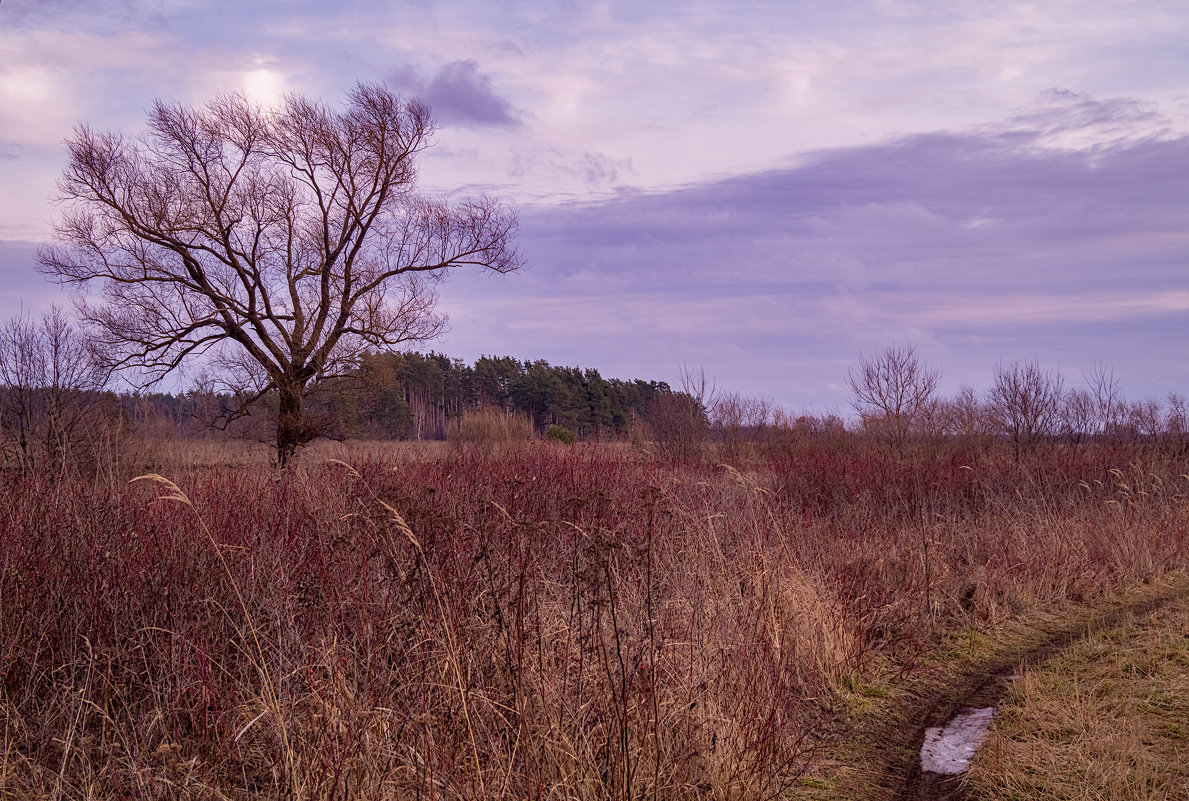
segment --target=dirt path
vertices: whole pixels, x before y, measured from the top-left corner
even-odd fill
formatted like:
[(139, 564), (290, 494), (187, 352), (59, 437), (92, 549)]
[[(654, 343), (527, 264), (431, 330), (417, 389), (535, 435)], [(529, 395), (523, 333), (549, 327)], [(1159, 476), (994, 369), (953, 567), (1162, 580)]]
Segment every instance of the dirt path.
[(842, 798), (876, 801), (955, 801), (962, 798), (958, 778), (920, 772), (920, 750), (927, 727), (943, 726), (964, 709), (996, 706), (1008, 688), (1009, 678), (1024, 664), (1038, 664), (1088, 635), (1117, 627), (1131, 618), (1145, 614), (1177, 598), (1189, 595), (1189, 583), (1183, 576), (1176, 581), (1149, 585), (1110, 605), (1083, 611), (1070, 618), (1034, 622), (1029, 634), (983, 658), (910, 679), (886, 697), (876, 710), (864, 716), (849, 733), (850, 742), (838, 749), (846, 752), (835, 761), (829, 782), (815, 783), (821, 790), (807, 794), (811, 799)]

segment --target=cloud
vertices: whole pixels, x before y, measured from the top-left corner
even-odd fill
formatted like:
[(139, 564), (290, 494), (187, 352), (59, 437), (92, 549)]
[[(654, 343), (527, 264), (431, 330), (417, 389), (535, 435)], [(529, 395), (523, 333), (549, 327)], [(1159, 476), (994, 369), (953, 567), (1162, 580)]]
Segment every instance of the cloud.
[(508, 171), (510, 176), (518, 179), (536, 173), (547, 172), (553, 175), (562, 175), (580, 180), (588, 187), (613, 186), (618, 180), (621, 168), (631, 173), (632, 166), (630, 161), (616, 161), (604, 154), (588, 151), (577, 153), (569, 152), (553, 147), (540, 147), (535, 149), (523, 148), (517, 149), (513, 154)]
[(0, 239), (0, 276), (3, 280), (0, 290), (0, 308), (8, 315), (16, 315), (20, 309), (38, 313), (48, 311), (52, 304), (67, 306), (69, 302), (56, 285), (46, 281), (36, 267), (36, 257), (37, 243), (23, 240)]
[[(1140, 369), (1135, 354), (1165, 367), (1141, 376), (1131, 387), (1155, 396), (1174, 387), (1156, 385), (1189, 361), (1168, 331), (1184, 329), (1189, 313), (1184, 277), (1189, 258), (1189, 174), (1172, 166), (1189, 163), (1189, 136), (1158, 138), (1128, 136), (1087, 150), (1048, 146), (1049, 131), (1155, 119), (1145, 103), (1049, 97), (1033, 117), (1018, 116), (997, 127), (906, 136), (879, 144), (808, 153), (797, 165), (658, 192), (626, 192), (608, 201), (522, 208), (522, 248), (530, 269), (504, 282), (448, 286), (443, 299), (459, 311), (447, 348), (463, 351), (493, 339), (525, 354), (536, 345), (605, 368), (628, 361), (635, 372), (669, 379), (680, 361), (698, 363), (731, 387), (802, 404), (831, 406), (846, 400), (831, 389), (855, 353), (898, 341), (914, 341), (958, 381), (983, 384), (996, 360), (1040, 357), (1074, 369), (1100, 358)], [(770, 372), (771, 364), (791, 372), (789, 378)]]
[(1138, 98), (1122, 97), (1098, 99), (1086, 94), (1064, 89), (1052, 89), (1041, 93), (1036, 104), (1012, 117), (1009, 122), (1023, 131), (1034, 133), (1045, 146), (1082, 149), (1148, 138), (1164, 138), (1176, 135), (1175, 123), (1155, 102)]
[(519, 114), (508, 100), (496, 93), (491, 78), (480, 71), (475, 60), (461, 60), (445, 64), (427, 81), (419, 71), (409, 66), (390, 72), (389, 81), (398, 89), (418, 96), (430, 105), (436, 118), (444, 124), (471, 127), (518, 127), (520, 123)]
[(0, 10), (0, 14), (17, 25), (30, 28), (54, 30), (88, 29), (119, 30), (125, 28), (130, 24), (138, 26), (158, 26), (164, 23), (163, 13), (171, 7), (176, 8), (179, 4), (178, 0), (150, 2), (143, 0), (39, 0), (35, 3), (18, 3), (6, 4)]
[[(840, 280), (839, 263), (855, 264), (864, 280), (873, 275), (923, 282), (957, 281), (952, 268), (958, 258), (970, 269), (988, 269), (1007, 279), (1038, 283), (1037, 265), (1060, 253), (1096, 266), (1138, 257), (1139, 270), (1154, 269), (1185, 249), (1184, 215), (1189, 194), (1189, 176), (1168, 167), (1189, 158), (1189, 138), (1138, 141), (1087, 152), (1037, 148), (1039, 133), (919, 134), (883, 144), (814, 153), (796, 167), (760, 172), (666, 192), (632, 194), (607, 202), (525, 212), (525, 223), (550, 251), (578, 245), (584, 259), (612, 273), (632, 269), (626, 255), (644, 256), (652, 264), (680, 264), (686, 279), (730, 284), (742, 276), (767, 281), (798, 273)], [(1078, 280), (1112, 277), (1110, 271), (1090, 269)], [(1075, 270), (1073, 263), (1051, 267), (1055, 275), (1067, 276)], [(649, 280), (665, 271), (653, 269), (638, 279)]]

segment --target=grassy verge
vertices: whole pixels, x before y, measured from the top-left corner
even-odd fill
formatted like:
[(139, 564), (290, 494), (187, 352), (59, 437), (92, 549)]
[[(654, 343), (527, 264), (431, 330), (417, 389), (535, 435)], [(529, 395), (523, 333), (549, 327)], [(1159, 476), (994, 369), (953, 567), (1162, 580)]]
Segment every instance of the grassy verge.
[[(925, 728), (945, 724), (965, 708), (998, 705), (1011, 693), (1010, 679), (1022, 664), (1041, 663), (1080, 645), (1085, 638), (1107, 638), (1121, 625), (1169, 604), (1183, 606), (1189, 596), (1189, 576), (1177, 573), (1087, 602), (1069, 602), (1035, 607), (992, 627), (951, 630), (937, 647), (919, 653), (917, 662), (907, 671), (885, 658), (874, 658), (840, 695), (846, 710), (823, 740), (819, 758), (792, 797), (819, 800), (844, 798), (877, 801), (906, 798), (945, 798), (945, 788), (954, 789), (954, 783), (922, 778), (919, 773), (919, 752)], [(1026, 793), (1015, 795), (994, 795), (987, 798), (1049, 798)], [(990, 777), (988, 784), (997, 787), (998, 777)]]
[(967, 797), (984, 801), (1015, 799), (1183, 799), (1189, 792), (1189, 764), (1184, 757), (1189, 746), (1189, 598), (1183, 597), (1149, 614), (1080, 642), (1039, 667), (1028, 669), (1016, 680), (990, 736), (970, 772)]

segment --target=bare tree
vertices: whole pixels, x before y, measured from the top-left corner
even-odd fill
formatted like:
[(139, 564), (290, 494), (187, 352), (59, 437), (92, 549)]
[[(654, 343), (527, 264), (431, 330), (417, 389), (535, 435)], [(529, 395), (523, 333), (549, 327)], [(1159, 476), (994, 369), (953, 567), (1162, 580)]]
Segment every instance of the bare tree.
[(1105, 364), (1096, 362), (1090, 375), (1083, 374), (1091, 395), (1094, 433), (1109, 435), (1117, 435), (1123, 416), (1126, 404), (1121, 385), (1112, 368)]
[(106, 375), (96, 362), (93, 352), (75, 330), (61, 309), (54, 307), (37, 321), (22, 314), (0, 327), (0, 431), (7, 456), (25, 474), (39, 472), (59, 477), (66, 471), (70, 454), (94, 427), (90, 425), (101, 399), (100, 393), (106, 383)]
[(963, 384), (952, 400), (954, 433), (958, 435), (972, 439), (982, 439), (992, 435), (994, 427), (990, 418), (990, 413), (987, 407), (973, 387)]
[(1093, 392), (1084, 389), (1074, 388), (1065, 393), (1059, 411), (1059, 417), (1062, 433), (1072, 447), (1076, 447), (1095, 431), (1098, 425), (1097, 401)]
[(1166, 400), (1163, 427), (1166, 435), (1165, 439), (1175, 451), (1183, 454), (1189, 445), (1189, 412), (1184, 396), (1174, 393), (1169, 393)]
[(1165, 414), (1160, 402), (1152, 397), (1124, 404), (1125, 425), (1130, 430), (1133, 440), (1154, 443), (1159, 443), (1161, 436), (1164, 432)]
[(747, 446), (763, 440), (766, 436), (774, 416), (774, 404), (768, 399), (745, 396), (736, 392), (717, 393), (712, 407), (708, 410), (711, 426), (720, 439), (725, 458), (736, 461), (742, 458)]
[(468, 198), (452, 206), (415, 194), (415, 157), (430, 144), (433, 129), (429, 109), (419, 101), (401, 99), (379, 85), (358, 84), (341, 111), (293, 94), (272, 110), (253, 105), (240, 95), (219, 96), (200, 110), (158, 101), (148, 113), (146, 133), (136, 137), (78, 127), (68, 141), (69, 161), (58, 187), (69, 208), (55, 226), (59, 245), (42, 249), (38, 258), (46, 274), (66, 283), (101, 287), (101, 302), (80, 309), (113, 369), (131, 369), (145, 386), (195, 359), (250, 402), (274, 396), (277, 455), (282, 464), (316, 434), (302, 409), (309, 392), (349, 369), (364, 349), (433, 338), (443, 330), (444, 318), (435, 311), (434, 283), (454, 268), (469, 265), (506, 273), (521, 265), (515, 244), (517, 220), (513, 211), (488, 198)]
[(703, 452), (709, 428), (708, 412), (715, 404), (718, 394), (713, 382), (708, 382), (703, 368), (693, 369), (682, 364), (679, 377), (681, 391), (663, 392), (654, 397), (649, 413), (649, 426), (654, 439), (664, 452), (683, 458), (698, 458)]
[(853, 394), (852, 405), (862, 418), (864, 426), (885, 438), (896, 448), (902, 447), (915, 421), (931, 400), (940, 382), (940, 371), (920, 362), (915, 346), (893, 345), (869, 356), (860, 354), (858, 368), (848, 371), (848, 384)]
[(993, 385), (989, 394), (989, 403), (1001, 431), (1009, 437), (1017, 457), (1023, 452), (1032, 450), (1043, 437), (1052, 433), (1057, 422), (1064, 392), (1064, 380), (1060, 374), (1042, 369), (1036, 361), (996, 365)]

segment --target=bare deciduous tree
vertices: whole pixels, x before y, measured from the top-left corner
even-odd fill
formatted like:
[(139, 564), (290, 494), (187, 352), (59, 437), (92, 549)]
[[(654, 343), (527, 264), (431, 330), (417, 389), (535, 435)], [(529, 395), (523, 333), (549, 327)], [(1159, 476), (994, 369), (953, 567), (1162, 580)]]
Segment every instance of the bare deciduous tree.
[(1023, 452), (1032, 450), (1042, 437), (1052, 433), (1057, 422), (1064, 392), (1064, 380), (1060, 374), (1042, 369), (1036, 361), (996, 365), (993, 385), (989, 393), (989, 402), (999, 426), (1011, 441), (1017, 457)]
[(7, 456), (25, 474), (41, 472), (58, 477), (67, 469), (70, 452), (88, 432), (87, 426), (98, 406), (107, 375), (98, 366), (93, 354), (59, 308), (53, 307), (37, 321), (22, 314), (0, 327), (0, 432)]
[(709, 427), (707, 410), (714, 406), (718, 394), (713, 382), (708, 382), (703, 368), (695, 370), (682, 364), (679, 376), (681, 391), (659, 393), (653, 400), (649, 416), (649, 424), (653, 438), (663, 451), (684, 458), (693, 458), (702, 455)]
[(953, 433), (972, 441), (982, 441), (994, 435), (994, 427), (990, 411), (973, 387), (964, 384), (951, 401)]
[(1124, 404), (1125, 425), (1131, 431), (1133, 440), (1154, 443), (1158, 443), (1164, 431), (1165, 415), (1160, 402), (1151, 397)]
[(415, 157), (430, 144), (433, 128), (428, 107), (416, 100), (403, 100), (379, 85), (358, 84), (341, 111), (298, 96), (288, 96), (278, 108), (262, 109), (238, 95), (220, 96), (200, 110), (158, 101), (148, 113), (147, 131), (136, 138), (79, 127), (68, 140), (69, 162), (58, 185), (69, 207), (55, 227), (60, 245), (43, 249), (38, 256), (45, 273), (65, 283), (102, 286), (101, 303), (82, 306), (82, 314), (114, 369), (132, 368), (145, 386), (195, 358), (249, 402), (275, 396), (277, 456), (281, 464), (316, 434), (302, 410), (309, 392), (350, 368), (364, 350), (430, 339), (441, 332), (445, 319), (435, 311), (434, 283), (455, 267), (470, 265), (505, 273), (519, 267), (516, 214), (494, 200), (472, 197), (452, 206), (415, 194)]
[(1105, 364), (1096, 362), (1090, 375), (1083, 374), (1092, 399), (1094, 433), (1116, 435), (1123, 416), (1125, 405), (1121, 384), (1113, 369)]
[(1063, 398), (1059, 412), (1060, 423), (1063, 435), (1071, 446), (1077, 447), (1090, 435), (1094, 433), (1098, 425), (1097, 401), (1094, 394), (1087, 390), (1075, 388), (1068, 391)]
[(853, 394), (852, 405), (862, 418), (864, 425), (886, 439), (896, 448), (902, 447), (915, 421), (934, 395), (940, 382), (940, 371), (921, 363), (915, 347), (910, 345), (893, 345), (871, 355), (860, 354), (858, 368), (848, 371), (848, 384)]
[(1189, 410), (1184, 396), (1176, 393), (1169, 393), (1166, 399), (1165, 412), (1163, 425), (1166, 436), (1166, 442), (1170, 444), (1175, 451), (1182, 454), (1189, 448)]
[(711, 426), (720, 438), (724, 457), (732, 461), (741, 460), (748, 446), (763, 440), (766, 436), (774, 415), (774, 404), (768, 399), (749, 397), (736, 392), (724, 392), (718, 394), (709, 412)]

